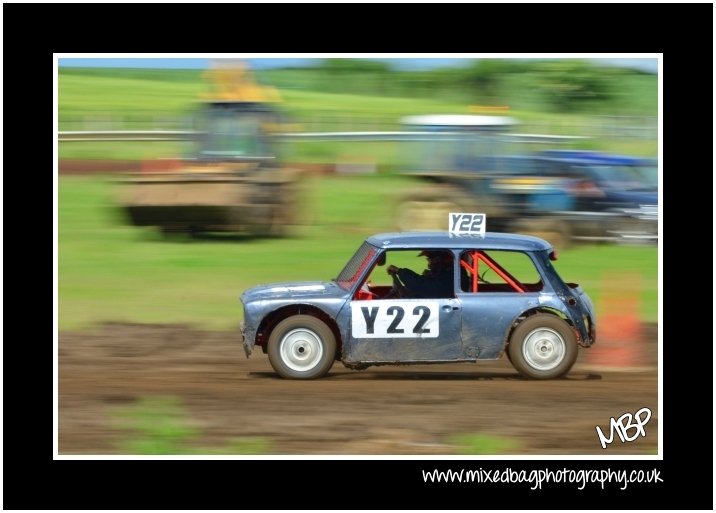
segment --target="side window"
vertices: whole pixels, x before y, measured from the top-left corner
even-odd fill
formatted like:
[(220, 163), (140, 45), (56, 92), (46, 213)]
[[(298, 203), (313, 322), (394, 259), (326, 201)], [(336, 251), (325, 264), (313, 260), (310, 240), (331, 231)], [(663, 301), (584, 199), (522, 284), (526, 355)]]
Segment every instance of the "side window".
[(455, 298), (454, 282), (455, 270), (455, 259), (453, 253), (448, 249), (425, 249), (405, 249), (385, 251), (376, 261), (369, 274), (354, 295), (354, 300), (442, 298)]
[(460, 283), (462, 292), (469, 293), (509, 292), (514, 293), (536, 292), (542, 290), (543, 284), (540, 275), (531, 259), (526, 253), (518, 251), (492, 250), (488, 251), (480, 250), (468, 250), (461, 253), (460, 261), (461, 273)]

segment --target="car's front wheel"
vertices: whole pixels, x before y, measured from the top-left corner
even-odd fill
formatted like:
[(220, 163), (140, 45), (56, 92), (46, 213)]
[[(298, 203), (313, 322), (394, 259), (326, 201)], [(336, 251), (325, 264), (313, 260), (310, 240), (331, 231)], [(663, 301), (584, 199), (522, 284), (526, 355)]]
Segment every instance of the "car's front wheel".
[(268, 354), (270, 363), (274, 369), (281, 377), (295, 379), (312, 379), (322, 377), (329, 371), (335, 359), (336, 351), (336, 341), (332, 330), (322, 321), (314, 317), (306, 315), (296, 315), (287, 318), (277, 324), (268, 340)]
[(563, 320), (553, 315), (547, 314), (537, 314), (527, 318), (519, 324), (512, 334), (508, 348), (508, 355), (512, 364), (521, 374), (536, 379), (550, 379), (565, 375), (573, 366), (577, 358), (578, 348), (576, 337), (570, 326)]

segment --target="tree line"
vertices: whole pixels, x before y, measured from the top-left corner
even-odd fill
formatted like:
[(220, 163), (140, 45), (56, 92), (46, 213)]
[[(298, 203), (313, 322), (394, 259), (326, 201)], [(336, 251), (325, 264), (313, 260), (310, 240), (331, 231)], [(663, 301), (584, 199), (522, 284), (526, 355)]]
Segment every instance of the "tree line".
[(296, 87), (330, 93), (344, 93), (407, 97), (428, 97), (491, 106), (510, 104), (512, 108), (568, 113), (592, 112), (601, 108), (614, 111), (615, 107), (643, 111), (646, 106), (656, 108), (657, 82), (656, 75), (634, 70), (600, 65), (588, 60), (570, 59), (477, 59), (468, 66), (439, 68), (418, 71), (397, 69), (391, 62), (360, 59), (335, 58), (322, 60), (312, 68), (287, 68), (263, 73), (279, 87)]

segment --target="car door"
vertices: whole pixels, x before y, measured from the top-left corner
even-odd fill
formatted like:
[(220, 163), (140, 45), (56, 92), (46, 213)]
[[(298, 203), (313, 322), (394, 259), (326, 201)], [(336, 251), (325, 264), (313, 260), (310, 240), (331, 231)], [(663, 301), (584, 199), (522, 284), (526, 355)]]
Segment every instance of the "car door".
[(522, 312), (530, 308), (539, 306), (539, 294), (535, 293), (516, 294), (505, 292), (490, 293), (464, 294), (460, 298), (463, 304), (464, 312), (462, 327), (462, 338), (464, 342), (466, 356), (475, 359), (494, 359), (499, 357), (504, 347), (506, 337), (516, 317)]
[(395, 299), (362, 301), (358, 300), (350, 301), (348, 314), (350, 325), (343, 349), (343, 360), (347, 362), (398, 362), (447, 361), (461, 359), (463, 353), (460, 333), (462, 310), (459, 300), (455, 298), (443, 299)]
[(543, 277), (535, 265), (535, 261), (527, 254), (521, 251), (493, 250), (485, 251), (477, 250), (463, 252), (461, 257), (465, 262), (465, 267), (469, 274), (467, 282), (458, 294), (463, 309), (462, 322), (462, 338), (466, 356), (473, 359), (494, 359), (499, 357), (505, 346), (507, 336), (515, 320), (525, 311), (539, 307), (549, 298)]

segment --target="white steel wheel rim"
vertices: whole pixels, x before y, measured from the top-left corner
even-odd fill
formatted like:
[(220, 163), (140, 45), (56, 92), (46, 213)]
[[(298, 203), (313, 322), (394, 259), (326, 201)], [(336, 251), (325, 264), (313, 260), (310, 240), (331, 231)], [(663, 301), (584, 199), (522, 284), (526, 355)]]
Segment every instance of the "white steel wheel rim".
[(538, 370), (547, 371), (556, 368), (564, 359), (566, 352), (566, 344), (562, 336), (554, 330), (542, 327), (532, 331), (525, 337), (522, 349), (522, 354), (524, 358), (531, 367)]
[(284, 336), (280, 345), (280, 353), (281, 359), (287, 367), (294, 371), (301, 372), (309, 371), (316, 367), (322, 359), (323, 353), (323, 345), (320, 337), (314, 331), (304, 328), (299, 328), (291, 331)]

